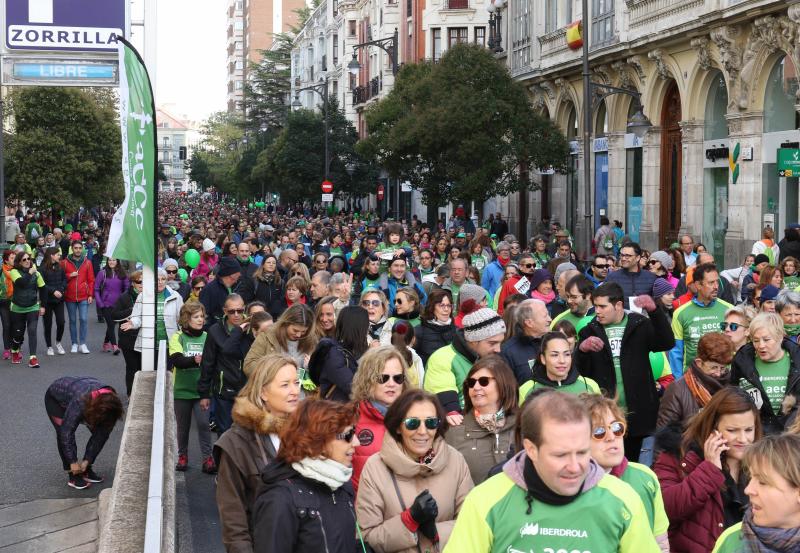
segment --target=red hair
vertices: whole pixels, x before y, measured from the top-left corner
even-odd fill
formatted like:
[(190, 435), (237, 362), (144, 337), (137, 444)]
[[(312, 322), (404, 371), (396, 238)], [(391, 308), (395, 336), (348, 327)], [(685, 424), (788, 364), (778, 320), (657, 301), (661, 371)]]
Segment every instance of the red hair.
[(324, 400), (307, 400), (302, 402), (284, 425), (280, 433), (280, 446), (277, 456), (288, 464), (297, 462), (305, 458), (318, 458), (323, 454), (326, 443), (347, 427), (356, 424), (358, 413), (354, 404), (346, 404)]

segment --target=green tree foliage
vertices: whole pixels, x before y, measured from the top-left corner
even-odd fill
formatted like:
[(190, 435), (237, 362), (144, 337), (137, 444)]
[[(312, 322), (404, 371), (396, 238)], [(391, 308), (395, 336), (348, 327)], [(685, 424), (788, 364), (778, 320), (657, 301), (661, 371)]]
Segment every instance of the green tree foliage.
[(51, 206), (71, 210), (86, 206), (121, 202), (124, 196), (121, 169), (121, 142), (118, 118), (113, 95), (63, 87), (31, 87), (17, 89), (11, 94), (10, 101), (13, 129), (6, 152), (7, 186), (6, 194), (11, 199), (23, 200), (30, 206), (40, 208)]
[(291, 60), (292, 34), (279, 34), (274, 36), (275, 46), (272, 50), (264, 50), (260, 51), (262, 58), (258, 63), (250, 63), (248, 71), (248, 78), (245, 82), (244, 94), (247, 117), (244, 125), (247, 130), (255, 132), (261, 132), (272, 129), (279, 129), (284, 126), (289, 109), (287, 102), (291, 87)]
[(525, 171), (519, 171), (520, 167), (541, 168), (552, 166), (556, 170), (565, 171), (568, 157), (568, 143), (557, 127), (534, 112), (522, 85), (512, 79), (506, 68), (499, 64), (488, 50), (479, 46), (462, 44), (451, 48), (437, 64), (427, 63), (403, 66), (393, 89), (386, 97), (367, 111), (369, 137), (359, 143), (359, 152), (378, 161), (394, 176), (406, 179), (422, 192), (424, 201), (437, 205), (450, 201), (483, 201), (497, 195), (505, 195), (532, 186)]
[[(280, 193), (285, 201), (318, 200), (324, 172), (324, 113), (308, 110), (299, 110), (289, 114), (286, 126), (271, 144), (259, 156), (252, 174), (255, 181), (265, 181), (268, 190)], [(361, 197), (374, 188), (378, 172), (375, 166), (367, 162), (355, 152), (355, 145), (358, 139), (357, 131), (345, 117), (335, 100), (331, 99), (329, 103), (329, 169), (328, 178), (334, 183), (335, 193), (341, 197)]]

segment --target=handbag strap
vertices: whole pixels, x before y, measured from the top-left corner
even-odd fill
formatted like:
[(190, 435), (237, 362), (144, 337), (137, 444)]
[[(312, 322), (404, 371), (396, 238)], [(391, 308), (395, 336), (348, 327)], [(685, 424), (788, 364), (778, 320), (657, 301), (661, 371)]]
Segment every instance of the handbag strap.
[[(396, 477), (394, 473), (388, 465), (385, 465), (390, 476), (398, 499), (401, 507), (402, 511), (406, 511), (406, 506), (401, 494), (398, 483)], [(423, 553), (419, 544), (419, 540), (418, 539), (416, 545), (418, 553)]]

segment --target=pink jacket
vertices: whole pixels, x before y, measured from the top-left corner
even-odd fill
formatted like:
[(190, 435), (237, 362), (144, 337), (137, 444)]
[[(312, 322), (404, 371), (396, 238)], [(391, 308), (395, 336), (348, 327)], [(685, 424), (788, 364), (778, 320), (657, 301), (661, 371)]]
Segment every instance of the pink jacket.
[(202, 253), (201, 256), (200, 261), (195, 269), (191, 272), (191, 277), (203, 276), (208, 278), (214, 268), (219, 263), (219, 258), (216, 254), (210, 255), (206, 253)]

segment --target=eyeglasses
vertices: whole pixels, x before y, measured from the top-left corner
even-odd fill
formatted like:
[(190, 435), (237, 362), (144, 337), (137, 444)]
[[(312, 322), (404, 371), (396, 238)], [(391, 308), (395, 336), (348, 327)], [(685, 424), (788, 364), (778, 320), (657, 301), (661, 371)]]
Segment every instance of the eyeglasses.
[(166, 270), (164, 271), (168, 274), (177, 274), (178, 272), (178, 270)]
[(681, 242), (681, 245), (689, 245), (689, 246), (693, 245), (693, 242)]
[(202, 285), (204, 286), (194, 286), (193, 289), (194, 290), (198, 291), (203, 289), (206, 286)]
[[(417, 417), (409, 417), (404, 420), (403, 423), (408, 430), (413, 431), (418, 429), (423, 421)], [(424, 425), (426, 429), (431, 430), (435, 430), (440, 426), (441, 422), (438, 417), (428, 417), (424, 419)]]
[(729, 328), (732, 332), (736, 332), (740, 328), (746, 329), (749, 327), (740, 323), (730, 322), (722, 322), (718, 324), (720, 325), (720, 330), (724, 332)]
[(382, 305), (382, 302), (379, 300), (362, 300), (361, 305), (366, 308), (371, 306), (374, 307), (378, 307)]
[(704, 372), (706, 372), (716, 376), (724, 376), (730, 372), (730, 366), (724, 365), (708, 362), (704, 362), (703, 365)]
[(626, 426), (623, 422), (615, 421), (607, 426), (601, 426), (595, 427), (592, 431), (592, 438), (599, 441), (605, 439), (608, 430), (617, 438), (625, 436)]
[(343, 433), (337, 433), (336, 436), (337, 439), (347, 442), (351, 442), (356, 432), (355, 426), (349, 430)]
[(393, 375), (385, 374), (381, 374), (377, 379), (378, 383), (382, 384), (386, 384), (391, 378), (396, 384), (402, 385), (405, 380), (405, 374), (397, 374)]
[(471, 377), (466, 379), (466, 383), (468, 388), (474, 388), (476, 384), (480, 384), (482, 388), (483, 387), (487, 387), (492, 379), (493, 381), (495, 377), (484, 376), (477, 378), (473, 378)]
[(438, 306), (444, 309), (452, 309), (452, 304), (448, 303), (439, 303)]
[(244, 313), (245, 311), (245, 309), (228, 309), (227, 308), (226, 313), (231, 314), (237, 314), (239, 315)]

